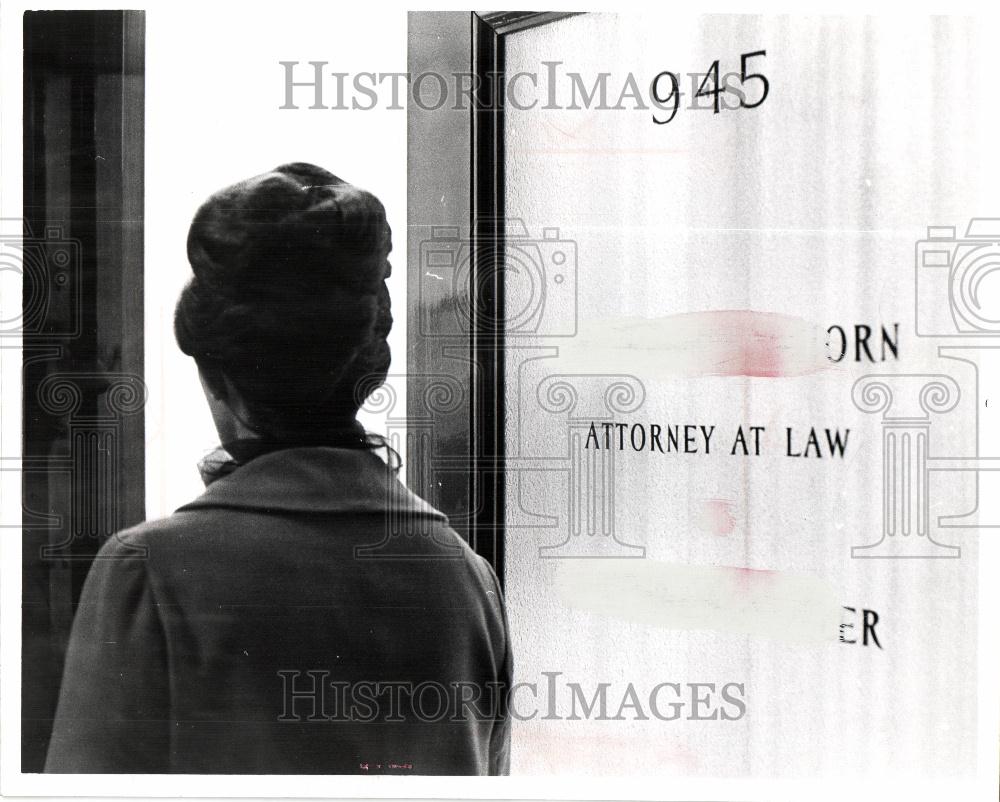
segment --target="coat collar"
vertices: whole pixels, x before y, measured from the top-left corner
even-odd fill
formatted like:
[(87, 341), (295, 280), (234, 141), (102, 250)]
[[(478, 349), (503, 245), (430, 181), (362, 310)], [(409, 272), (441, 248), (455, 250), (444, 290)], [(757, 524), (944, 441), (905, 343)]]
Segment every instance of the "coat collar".
[(370, 450), (327, 447), (297, 447), (262, 454), (212, 482), (202, 496), (182, 507), (178, 511), (219, 508), (271, 511), (340, 513), (383, 512), (391, 510), (396, 514), (420, 515), (438, 518), (447, 524), (446, 516), (413, 493), (399, 481), (386, 463)]

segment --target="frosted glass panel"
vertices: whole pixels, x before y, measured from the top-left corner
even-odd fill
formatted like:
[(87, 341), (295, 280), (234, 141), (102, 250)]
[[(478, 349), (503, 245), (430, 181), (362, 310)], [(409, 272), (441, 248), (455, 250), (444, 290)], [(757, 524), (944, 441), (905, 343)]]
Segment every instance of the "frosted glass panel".
[[(520, 80), (519, 109), (508, 104), (506, 122), (506, 214), (524, 222), (524, 236), (508, 243), (512, 269), (525, 275), (537, 259), (537, 281), (510, 277), (507, 383), (507, 588), (518, 681), (536, 685), (518, 692), (512, 772), (764, 777), (967, 774), (973, 771), (977, 720), (977, 472), (977, 411), (993, 380), (985, 352), (937, 350), (977, 342), (949, 313), (949, 267), (931, 271), (933, 259), (953, 260), (971, 217), (999, 210), (997, 162), (985, 137), (988, 36), (969, 20), (645, 16), (587, 14), (514, 34), (508, 40), (507, 71), (537, 74), (537, 87)], [(667, 111), (602, 108), (573, 97), (575, 72), (588, 93), (606, 72), (607, 106), (615, 106), (631, 73), (647, 104), (652, 77), (668, 69), (679, 75), (680, 108), (667, 124)], [(738, 88), (742, 55), (767, 50), (745, 66), (769, 79), (768, 98), (756, 108), (712, 108), (713, 97), (693, 97), (714, 61)], [(762, 86), (748, 81), (744, 101), (753, 105)], [(928, 225), (956, 228), (928, 241)], [(989, 474), (983, 474), (983, 496), (996, 492)]]

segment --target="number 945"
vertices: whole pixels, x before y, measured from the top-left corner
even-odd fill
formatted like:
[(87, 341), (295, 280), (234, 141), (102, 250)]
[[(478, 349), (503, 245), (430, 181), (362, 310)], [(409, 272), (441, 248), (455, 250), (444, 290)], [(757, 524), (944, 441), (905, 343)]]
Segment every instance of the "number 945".
[[(719, 113), (721, 109), (755, 108), (763, 104), (769, 93), (769, 80), (760, 70), (767, 51), (759, 50), (740, 55), (740, 72), (729, 72), (720, 77), (719, 60), (714, 60), (706, 73), (689, 73), (692, 91), (691, 109), (713, 109), (713, 114)], [(668, 114), (664, 119), (653, 112), (652, 117), (655, 124), (662, 125), (669, 123), (680, 109), (680, 99), (684, 94), (680, 89), (680, 77), (678, 73), (663, 71), (656, 75), (651, 84), (651, 96), (659, 110)], [(739, 102), (726, 102), (725, 96), (728, 92), (734, 94)], [(733, 84), (731, 79), (738, 79), (738, 85)], [(698, 98), (707, 98), (703, 105)]]

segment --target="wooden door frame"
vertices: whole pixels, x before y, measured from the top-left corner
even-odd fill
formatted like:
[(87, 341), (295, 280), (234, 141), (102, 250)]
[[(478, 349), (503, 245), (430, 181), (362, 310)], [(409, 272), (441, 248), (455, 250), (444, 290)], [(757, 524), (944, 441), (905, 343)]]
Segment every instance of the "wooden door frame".
[[(505, 292), (502, 266), (505, 258), (505, 127), (506, 49), (508, 36), (571, 16), (575, 12), (496, 12), (469, 14), (467, 33), (455, 24), (449, 36), (467, 36), (467, 53), (436, 64), (443, 73), (462, 69), (472, 78), (471, 108), (450, 107), (430, 115), (410, 104), (408, 170), (410, 261), (408, 281), (409, 354), (407, 390), (409, 418), (432, 417), (437, 440), (461, 444), (466, 453), (443, 456), (423, 453), (436, 447), (426, 442), (410, 455), (407, 479), (411, 486), (442, 509), (478, 554), (489, 561), (503, 584), (505, 577), (506, 410), (505, 399)], [(456, 210), (449, 223), (469, 238), (469, 285), (456, 288), (450, 303), (469, 305), (464, 342), (452, 347), (451, 356), (428, 345), (429, 340), (419, 326), (421, 314), (420, 284), (427, 270), (414, 243), (427, 235), (419, 217), (447, 202)], [(443, 415), (425, 406), (426, 376), (451, 372), (462, 362), (467, 370), (468, 391), (461, 418)], [(409, 68), (412, 72), (424, 46), (411, 12)], [(456, 137), (467, 144), (468, 160), (441, 157), (446, 151), (453, 154)], [(461, 462), (464, 455), (465, 471), (436, 471), (433, 463)], [(438, 12), (441, 25), (457, 19), (458, 12)], [(442, 172), (448, 176), (447, 192), (441, 194)], [(461, 131), (459, 115), (467, 116), (465, 132)], [(441, 48), (440, 38), (427, 46)], [(463, 353), (456, 362), (455, 346)]]

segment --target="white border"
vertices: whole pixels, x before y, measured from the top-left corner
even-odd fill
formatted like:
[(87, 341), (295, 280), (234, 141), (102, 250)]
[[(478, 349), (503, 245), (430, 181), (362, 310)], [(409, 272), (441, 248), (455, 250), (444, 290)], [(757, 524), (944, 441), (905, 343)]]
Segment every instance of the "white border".
[[(996, 799), (1000, 766), (1000, 632), (995, 611), (1000, 608), (1000, 585), (994, 571), (1000, 563), (1000, 540), (988, 534), (980, 537), (979, 744), (978, 777), (973, 781), (919, 781), (903, 777), (872, 780), (783, 780), (557, 777), (463, 778), (401, 777), (100, 775), (24, 775), (20, 773), (20, 653), (21, 545), (18, 528), (0, 528), (0, 735), (0, 794), (37, 796), (104, 795), (139, 797), (341, 797), (576, 799), (857, 799)], [(0, 176), (0, 219), (21, 218), (21, 174), (22, 12), (29, 8), (148, 8), (187, 14), (189, 9), (164, 2), (56, 2), (4, 2), (0, 9)], [(21, 426), (20, 343), (14, 338), (4, 338), (0, 355), (0, 455), (6, 468), (19, 455)], [(349, 26), (358, 20), (377, 37), (379, 25), (372, 17), (405, 13), (408, 5), (394, 1), (377, 10), (366, 4), (360, 11), (328, 4), (325, 14), (337, 13)], [(20, 520), (20, 472), (5, 469), (0, 472), (0, 522), (7, 526)], [(993, 16), (998, 11), (986, 2), (940, 1), (908, 4), (906, 13), (971, 13)], [(715, 0), (711, 12), (766, 13), (802, 12), (801, 3), (787, 0), (746, 4)], [(903, 13), (889, 4), (844, 0), (817, 4), (809, 11), (840, 14)], [(6, 294), (0, 298), (0, 316), (9, 319), (20, 306), (20, 294), (5, 283)], [(544, 4), (546, 10), (602, 10), (609, 5), (554, 0)], [(983, 420), (981, 436), (985, 442), (998, 442), (1000, 427)], [(984, 514), (1000, 512), (1000, 499), (984, 499)], [(468, 9), (467, 3), (437, 1), (436, 8)], [(235, 13), (246, 13), (246, 5), (229, 2)], [(633, 3), (615, 3), (612, 11), (625, 11)]]

